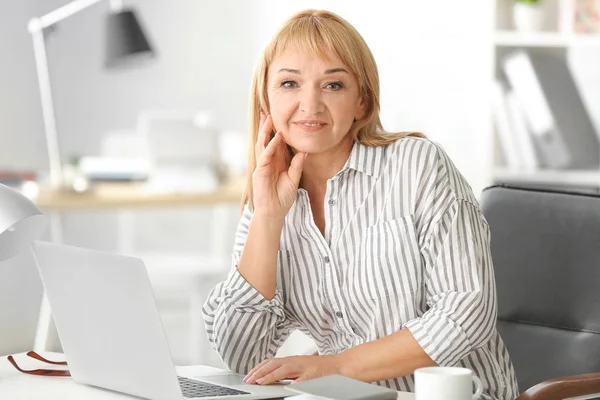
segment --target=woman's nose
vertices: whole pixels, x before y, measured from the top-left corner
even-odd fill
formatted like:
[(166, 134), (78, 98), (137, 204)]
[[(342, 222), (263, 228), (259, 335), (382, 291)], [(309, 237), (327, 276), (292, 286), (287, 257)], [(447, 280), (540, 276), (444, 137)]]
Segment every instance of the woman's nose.
[(304, 88), (300, 95), (300, 102), (299, 107), (302, 112), (309, 114), (316, 114), (320, 112), (324, 111), (324, 105), (320, 88)]

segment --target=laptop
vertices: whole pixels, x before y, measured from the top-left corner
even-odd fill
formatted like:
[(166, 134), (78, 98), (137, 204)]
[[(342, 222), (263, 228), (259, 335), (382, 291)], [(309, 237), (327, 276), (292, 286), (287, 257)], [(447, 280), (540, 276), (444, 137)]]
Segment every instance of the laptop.
[(45, 242), (35, 242), (31, 245), (73, 380), (77, 382), (153, 400), (210, 399), (266, 399), (290, 396), (284, 385), (249, 385), (242, 382), (243, 376), (224, 370), (205, 376), (177, 376), (144, 263), (139, 258)]

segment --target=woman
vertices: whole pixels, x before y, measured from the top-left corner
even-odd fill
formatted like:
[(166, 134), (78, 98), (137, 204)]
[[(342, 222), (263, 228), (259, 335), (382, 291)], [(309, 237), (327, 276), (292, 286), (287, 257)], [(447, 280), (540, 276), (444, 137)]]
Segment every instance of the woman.
[[(413, 370), (431, 365), (462, 366), (472, 369), (484, 382), (486, 399), (515, 399), (517, 386), (509, 355), (496, 329), (496, 298), (487, 224), (468, 184), (440, 146), (415, 133), (384, 133), (379, 116), (379, 81), (375, 60), (360, 34), (342, 18), (329, 12), (309, 10), (291, 16), (266, 47), (254, 75), (250, 108), (252, 144), (243, 213), (234, 243), (233, 266), (227, 279), (212, 291), (203, 309), (209, 339), (226, 364), (233, 370), (245, 373), (247, 383), (268, 384), (284, 378), (304, 380), (336, 373), (404, 391), (414, 391)], [(278, 348), (295, 328), (312, 337), (318, 348), (318, 355), (273, 359)]]

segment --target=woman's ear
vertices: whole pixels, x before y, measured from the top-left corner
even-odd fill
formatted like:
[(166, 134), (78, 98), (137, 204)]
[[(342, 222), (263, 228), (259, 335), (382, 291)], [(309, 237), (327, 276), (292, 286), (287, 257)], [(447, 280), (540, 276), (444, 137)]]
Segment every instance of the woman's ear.
[(356, 113), (354, 120), (359, 120), (363, 118), (365, 114), (367, 106), (367, 102), (362, 95), (357, 106)]

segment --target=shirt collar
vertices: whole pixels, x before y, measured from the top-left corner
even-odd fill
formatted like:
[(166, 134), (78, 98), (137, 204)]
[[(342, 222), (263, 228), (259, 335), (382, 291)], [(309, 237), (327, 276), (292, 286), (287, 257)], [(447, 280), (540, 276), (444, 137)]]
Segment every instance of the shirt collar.
[(350, 168), (376, 178), (379, 177), (380, 171), (382, 167), (384, 146), (373, 147), (367, 146), (355, 141), (349, 157), (343, 169), (344, 170)]

